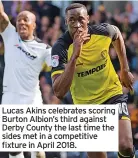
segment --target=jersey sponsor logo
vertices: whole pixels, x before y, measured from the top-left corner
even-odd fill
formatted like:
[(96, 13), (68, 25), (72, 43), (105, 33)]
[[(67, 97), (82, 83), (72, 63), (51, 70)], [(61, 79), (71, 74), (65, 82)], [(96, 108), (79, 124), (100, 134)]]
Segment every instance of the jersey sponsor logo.
[(78, 75), (78, 77), (84, 77), (92, 74), (98, 72), (106, 67), (107, 60), (105, 63), (96, 67), (86, 71), (77, 73)]
[(13, 46), (15, 46), (23, 52), (26, 56), (32, 60), (33, 60), (38, 57), (36, 56), (35, 56), (26, 51), (20, 46), (17, 44), (15, 45)]
[(127, 103), (125, 102), (120, 103), (116, 104), (119, 106), (119, 113), (120, 115), (124, 114), (129, 115), (128, 108), (127, 107)]
[(52, 67), (57, 67), (59, 64), (59, 56), (57, 55), (53, 55), (52, 58)]

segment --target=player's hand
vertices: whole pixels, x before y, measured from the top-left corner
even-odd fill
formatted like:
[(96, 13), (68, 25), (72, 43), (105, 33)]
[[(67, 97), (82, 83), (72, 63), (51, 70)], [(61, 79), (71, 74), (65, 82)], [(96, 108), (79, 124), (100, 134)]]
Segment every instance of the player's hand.
[(83, 29), (78, 29), (74, 35), (73, 42), (73, 56), (77, 59), (79, 56), (81, 52), (83, 43), (90, 39), (90, 34), (87, 34), (86, 31), (81, 30)]
[(121, 69), (120, 75), (120, 79), (122, 86), (126, 87), (127, 88), (131, 91), (133, 91), (133, 86), (134, 78), (131, 72), (130, 71), (122, 70)]

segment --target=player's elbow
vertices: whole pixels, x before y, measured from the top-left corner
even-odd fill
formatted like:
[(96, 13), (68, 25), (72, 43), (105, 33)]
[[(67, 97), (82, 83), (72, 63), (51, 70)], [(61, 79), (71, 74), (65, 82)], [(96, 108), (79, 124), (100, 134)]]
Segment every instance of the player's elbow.
[(62, 88), (57, 88), (53, 86), (53, 90), (56, 97), (61, 100), (63, 99), (65, 94), (64, 93), (62, 90)]
[(62, 83), (60, 80), (60, 77), (57, 78), (58, 77), (53, 78), (52, 82), (53, 80), (53, 91), (56, 97), (61, 100), (63, 99), (66, 93), (66, 88)]
[(64, 96), (58, 93), (56, 93), (56, 97), (61, 100), (65, 97)]
[(54, 91), (55, 96), (59, 99), (62, 100), (64, 98), (64, 94), (62, 92), (58, 91)]

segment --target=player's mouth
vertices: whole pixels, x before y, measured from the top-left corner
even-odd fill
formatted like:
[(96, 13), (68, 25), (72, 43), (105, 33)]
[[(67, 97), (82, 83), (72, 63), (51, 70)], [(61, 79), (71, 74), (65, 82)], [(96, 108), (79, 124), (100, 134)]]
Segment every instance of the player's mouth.
[(28, 29), (24, 26), (19, 26), (19, 32), (21, 33), (25, 33), (27, 30)]

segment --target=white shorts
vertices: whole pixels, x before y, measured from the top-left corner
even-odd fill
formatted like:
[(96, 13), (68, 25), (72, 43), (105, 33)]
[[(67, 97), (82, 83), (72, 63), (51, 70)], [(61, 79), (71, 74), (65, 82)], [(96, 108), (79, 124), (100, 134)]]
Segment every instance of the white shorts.
[(36, 96), (34, 97), (27, 96), (22, 94), (13, 93), (9, 92), (4, 92), (2, 96), (2, 103), (0, 104), (38, 104), (42, 105), (42, 100), (41, 93), (36, 93)]

